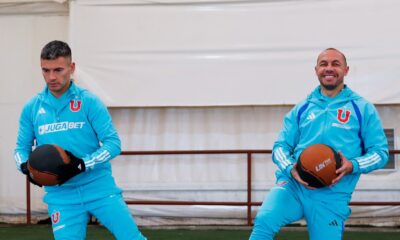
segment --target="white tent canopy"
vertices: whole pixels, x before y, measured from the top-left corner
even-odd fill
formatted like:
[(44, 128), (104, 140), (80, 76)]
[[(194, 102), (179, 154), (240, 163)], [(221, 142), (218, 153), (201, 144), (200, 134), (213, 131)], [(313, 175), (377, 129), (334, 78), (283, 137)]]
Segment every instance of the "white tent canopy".
[(350, 72), (347, 82), (361, 94), (374, 103), (400, 103), (399, 85), (400, 65), (400, 35), (397, 30), (400, 19), (398, 12), (400, 2), (393, 0), (355, 0), (317, 1), (312, 0), (294, 1), (206, 1), (155, 1), (76, 0), (71, 2), (70, 39), (76, 53), (77, 71), (76, 78), (83, 84), (100, 94), (109, 106), (190, 106), (263, 105), (294, 104), (303, 98), (305, 93), (316, 85), (314, 69), (317, 53), (328, 47), (340, 48), (348, 57)]
[(0, 15), (4, 16), (7, 15), (11, 16), (32, 14), (37, 15), (63, 15), (68, 14), (69, 10), (67, 2), (62, 0), (58, 1), (44, 0), (32, 0), (28, 1), (24, 0), (0, 0)]

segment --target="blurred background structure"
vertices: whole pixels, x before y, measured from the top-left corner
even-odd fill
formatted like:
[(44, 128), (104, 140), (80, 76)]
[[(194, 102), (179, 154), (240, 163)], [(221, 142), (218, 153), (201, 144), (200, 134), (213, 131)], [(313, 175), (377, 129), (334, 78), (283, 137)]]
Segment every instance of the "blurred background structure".
[[(97, 93), (109, 107), (122, 141), (123, 151), (174, 150), (271, 149), (281, 127), (283, 117), (293, 105), (304, 98), (318, 83), (314, 70), (317, 55), (325, 48), (334, 47), (345, 53), (351, 71), (345, 80), (348, 86), (377, 105), (392, 149), (399, 149), (400, 97), (400, 34), (398, 30), (400, 2), (395, 0), (165, 0), (156, 1), (135, 0), (0, 0), (0, 65), (2, 76), (0, 80), (0, 172), (0, 222), (24, 222), (26, 209), (24, 176), (17, 172), (13, 156), (20, 112), (24, 103), (45, 86), (41, 75), (39, 54), (44, 44), (55, 39), (67, 41), (71, 46), (77, 69), (74, 79), (81, 85)], [(127, 200), (235, 201), (246, 201), (246, 156), (238, 154), (218, 155), (180, 155), (120, 156), (113, 160), (114, 175)], [(139, 225), (208, 224), (246, 224), (246, 206), (179, 206), (129, 205)], [(352, 201), (400, 201), (400, 184), (399, 157), (393, 155), (386, 169), (362, 176)], [(400, 206), (367, 206), (354, 208), (348, 224), (372, 224), (378, 226), (400, 226)], [(275, 166), (269, 154), (254, 154), (252, 170), (252, 200), (260, 203), (274, 183)], [(42, 202), (43, 190), (33, 186), (31, 203), (34, 220), (46, 217), (46, 207)]]

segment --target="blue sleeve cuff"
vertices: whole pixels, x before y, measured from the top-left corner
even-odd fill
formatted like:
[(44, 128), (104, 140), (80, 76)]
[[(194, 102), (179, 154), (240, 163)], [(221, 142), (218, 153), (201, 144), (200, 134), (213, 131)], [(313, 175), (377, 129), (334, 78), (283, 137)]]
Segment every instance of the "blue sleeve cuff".
[(360, 169), (359, 168), (359, 163), (355, 160), (354, 159), (349, 161), (353, 164), (353, 169), (352, 173), (358, 173)]
[(293, 164), (292, 164), (288, 166), (284, 171), (286, 175), (286, 176), (291, 177), (292, 177), (291, 172), (291, 171), (294, 166)]

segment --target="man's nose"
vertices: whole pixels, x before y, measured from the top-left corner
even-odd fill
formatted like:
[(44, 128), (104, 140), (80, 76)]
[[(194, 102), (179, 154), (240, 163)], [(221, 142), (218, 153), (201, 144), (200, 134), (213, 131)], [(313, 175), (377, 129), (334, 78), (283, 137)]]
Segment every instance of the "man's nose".
[(49, 79), (56, 79), (56, 73), (54, 71), (50, 71), (49, 74)]

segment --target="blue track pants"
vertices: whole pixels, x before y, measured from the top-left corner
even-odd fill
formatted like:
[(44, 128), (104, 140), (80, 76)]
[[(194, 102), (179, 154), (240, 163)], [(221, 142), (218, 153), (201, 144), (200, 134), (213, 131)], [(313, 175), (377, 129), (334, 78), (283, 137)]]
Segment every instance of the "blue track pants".
[(305, 188), (293, 179), (282, 178), (278, 180), (276, 185), (267, 196), (257, 214), (250, 240), (272, 240), (281, 227), (301, 219), (305, 217), (309, 234), (310, 240), (338, 240), (342, 239), (344, 228), (344, 222), (350, 214), (350, 210), (347, 200), (341, 200), (337, 193), (336, 194), (328, 191), (321, 191), (325, 194), (320, 194), (321, 190), (310, 190)]

